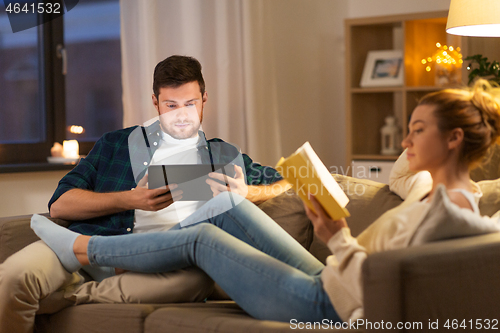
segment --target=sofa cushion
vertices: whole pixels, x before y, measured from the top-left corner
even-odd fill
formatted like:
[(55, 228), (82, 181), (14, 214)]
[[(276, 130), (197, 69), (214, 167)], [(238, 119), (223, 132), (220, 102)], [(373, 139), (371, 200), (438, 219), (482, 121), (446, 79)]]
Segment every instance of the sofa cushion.
[[(349, 202), (346, 207), (352, 215), (346, 219), (352, 234), (355, 238), (358, 235), (386, 211), (400, 204), (402, 200), (399, 196), (390, 191), (388, 185), (381, 183), (369, 180), (334, 174), (333, 176), (349, 198)], [(309, 250), (314, 256), (324, 263), (331, 252), (325, 244), (314, 235), (312, 244)]]
[(29, 227), (29, 222), (32, 215), (25, 215), (21, 216), (0, 218), (0, 263), (6, 260), (9, 256), (35, 241), (39, 239)]
[[(31, 215), (25, 215), (21, 216), (9, 217), (0, 218), (0, 264), (11, 255), (39, 239), (31, 229), (30, 226)], [(68, 226), (68, 222), (58, 219), (50, 219), (61, 225)], [(48, 214), (41, 214), (43, 215), (48, 217)]]
[(500, 179), (491, 180), (479, 181), (478, 185), (483, 193), (483, 195), (479, 203), (479, 208), (482, 215), (486, 215), (491, 216), (495, 213), (500, 210)]
[(490, 148), (479, 166), (478, 166), (470, 172), (471, 179), (477, 182), (484, 180), (492, 180), (500, 178), (500, 145), (494, 144)]
[(291, 189), (259, 205), (259, 207), (286, 231), (301, 244), (304, 248), (309, 249), (313, 238), (313, 228), (307, 216), (301, 198)]
[(436, 189), (428, 210), (422, 220), (410, 242), (412, 244), (421, 244), (436, 241), (478, 235), (500, 231), (500, 225), (497, 220), (486, 216), (481, 216), (468, 209), (460, 207), (452, 203), (447, 194), (447, 191), (444, 185), (440, 184)]
[[(353, 235), (356, 236), (387, 210), (399, 205), (402, 201), (400, 197), (390, 191), (388, 185), (365, 179), (359, 179), (347, 176), (333, 174), (333, 176), (350, 200), (346, 208), (350, 211), (351, 216), (346, 219)], [(327, 256), (331, 254), (330, 250), (314, 234), (312, 225), (305, 212), (302, 201), (292, 189), (282, 194), (263, 203), (259, 207), (272, 218), (317, 258), (324, 263)]]
[[(263, 332), (293, 332), (298, 330), (297, 326), (294, 330), (289, 323), (272, 321), (258, 320), (251, 317), (242, 310), (234, 302), (211, 302), (204, 304), (181, 304), (181, 306), (171, 307), (164, 307), (156, 311), (147, 317), (145, 325), (145, 333), (156, 333), (173, 332), (180, 333), (217, 332), (231, 333), (238, 332), (250, 332), (254, 333)], [(325, 329), (318, 328), (306, 331), (319, 332), (324, 332)], [(363, 332), (355, 330), (344, 330), (347, 332)]]
[(346, 220), (351, 230), (351, 234), (356, 237), (380, 216), (388, 210), (398, 206), (403, 200), (397, 195), (389, 190), (389, 185), (366, 179), (361, 179), (340, 175), (333, 176), (347, 195), (350, 201), (346, 207), (349, 211), (351, 215)]
[(40, 315), (36, 316), (35, 329), (37, 333), (106, 333), (110, 332), (131, 333), (143, 332), (144, 322), (146, 317), (162, 305), (136, 304), (85, 304), (67, 308), (52, 315)]

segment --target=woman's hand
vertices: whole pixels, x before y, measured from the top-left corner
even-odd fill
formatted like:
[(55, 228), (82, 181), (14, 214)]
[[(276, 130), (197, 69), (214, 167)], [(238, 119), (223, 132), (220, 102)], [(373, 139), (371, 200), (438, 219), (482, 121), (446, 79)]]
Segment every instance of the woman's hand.
[(313, 225), (315, 233), (320, 240), (327, 244), (331, 237), (335, 234), (342, 228), (348, 226), (344, 217), (338, 220), (332, 220), (327, 214), (321, 205), (316, 199), (315, 196), (309, 194), (309, 197), (314, 208), (316, 212), (316, 214), (304, 203), (305, 210), (307, 215), (311, 221)]

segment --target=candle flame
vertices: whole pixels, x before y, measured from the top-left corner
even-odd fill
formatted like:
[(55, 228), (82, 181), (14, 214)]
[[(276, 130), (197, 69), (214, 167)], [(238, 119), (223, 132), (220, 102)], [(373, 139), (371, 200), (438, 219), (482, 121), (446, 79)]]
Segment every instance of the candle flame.
[(73, 134), (82, 134), (86, 131), (85, 130), (82, 126), (75, 125), (72, 125), (70, 126), (69, 127), (69, 132)]

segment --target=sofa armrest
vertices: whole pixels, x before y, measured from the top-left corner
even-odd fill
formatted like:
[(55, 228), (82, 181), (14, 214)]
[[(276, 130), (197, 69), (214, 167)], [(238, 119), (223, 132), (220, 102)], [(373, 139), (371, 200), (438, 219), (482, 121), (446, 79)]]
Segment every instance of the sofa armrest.
[(486, 235), (443, 241), (399, 250), (383, 252), (371, 255), (366, 260), (363, 267), (364, 307), (366, 320), (372, 322), (390, 322), (394, 325), (399, 322), (407, 323), (422, 322), (424, 332), (429, 329), (428, 324), (437, 320), (441, 331), (446, 321), (455, 319), (459, 322), (472, 319), (475, 325), (476, 319), (497, 319), (500, 312), (500, 240), (500, 233)]
[[(6, 217), (0, 218), (0, 263), (4, 262), (8, 257), (28, 245), (38, 240), (39, 239), (30, 227), (30, 222), (32, 215), (23, 215), (19, 216)], [(50, 219), (63, 226), (68, 226), (69, 222), (59, 219)], [(44, 215), (48, 217), (48, 214), (42, 214)]]

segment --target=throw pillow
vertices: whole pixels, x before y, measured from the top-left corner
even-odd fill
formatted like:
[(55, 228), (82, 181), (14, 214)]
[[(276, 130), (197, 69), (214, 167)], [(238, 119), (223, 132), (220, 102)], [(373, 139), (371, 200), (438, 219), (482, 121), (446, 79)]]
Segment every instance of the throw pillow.
[(309, 250), (313, 237), (313, 228), (311, 223), (307, 216), (301, 198), (291, 189), (259, 205), (259, 207), (295, 239), (306, 249)]
[(445, 186), (441, 184), (437, 187), (430, 205), (432, 205), (422, 220), (411, 240), (409, 245), (415, 245), (442, 240), (479, 235), (489, 233), (500, 231), (499, 220), (485, 216), (481, 216), (468, 209), (462, 208), (452, 203), (447, 194)]
[(480, 181), (477, 183), (481, 190), (483, 194), (479, 202), (479, 208), (482, 215), (486, 215), (491, 216), (496, 212), (500, 210), (500, 178), (495, 180), (490, 180)]
[(352, 234), (355, 238), (358, 235), (380, 216), (387, 211), (401, 204), (403, 200), (397, 195), (389, 190), (389, 185), (366, 179), (362, 179), (341, 175), (333, 175), (337, 182), (347, 195), (350, 200), (346, 207), (352, 215), (346, 219)]

